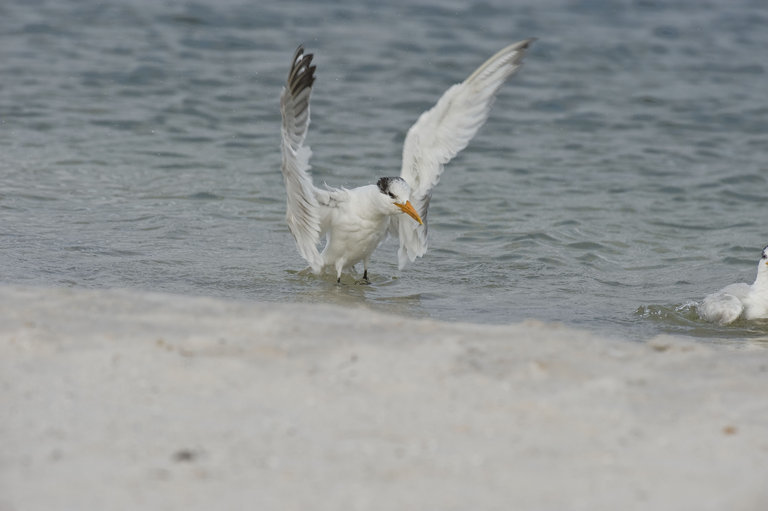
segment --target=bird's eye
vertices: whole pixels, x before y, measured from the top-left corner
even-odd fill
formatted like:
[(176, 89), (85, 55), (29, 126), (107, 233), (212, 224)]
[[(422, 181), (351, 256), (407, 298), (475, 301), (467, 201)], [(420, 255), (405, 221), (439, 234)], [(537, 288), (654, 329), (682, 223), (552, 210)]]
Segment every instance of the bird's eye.
[(390, 198), (395, 199), (395, 195), (391, 192), (388, 193), (388, 194)]

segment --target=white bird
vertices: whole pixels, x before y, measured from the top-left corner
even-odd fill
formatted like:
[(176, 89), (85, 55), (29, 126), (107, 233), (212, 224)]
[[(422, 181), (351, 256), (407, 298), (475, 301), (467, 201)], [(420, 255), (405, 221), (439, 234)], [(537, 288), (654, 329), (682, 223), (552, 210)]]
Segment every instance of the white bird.
[[(432, 191), (437, 184), (446, 164), (465, 148), (487, 119), (493, 99), (501, 86), (521, 65), (525, 51), (535, 39), (530, 38), (506, 47), (489, 59), (464, 81), (449, 88), (433, 108), (423, 113), (409, 130), (404, 143), (402, 165), (400, 177), (381, 177), (376, 184), (349, 189), (327, 187), (323, 189), (314, 186), (309, 172), (311, 151), (304, 143), (310, 121), (309, 100), (315, 77), (311, 54), (305, 54), (302, 45), (295, 52), (286, 84), (281, 93), (282, 131), (282, 168), (287, 194), (287, 222), (300, 253), (315, 274), (319, 274), (326, 270), (335, 270), (338, 283), (343, 271), (362, 261), (364, 269), (363, 280), (368, 281), (367, 271), (370, 256), (388, 234), (398, 234), (400, 246), (398, 253), (399, 268), (425, 254), (427, 247), (427, 214)], [(321, 253), (318, 248), (323, 233), (327, 239)]]
[(739, 283), (730, 285), (715, 293), (706, 296), (698, 307), (699, 315), (707, 321), (716, 322), (725, 325), (733, 322), (740, 317), (748, 320), (768, 318), (768, 245), (762, 251), (758, 267), (756, 279), (753, 284)]

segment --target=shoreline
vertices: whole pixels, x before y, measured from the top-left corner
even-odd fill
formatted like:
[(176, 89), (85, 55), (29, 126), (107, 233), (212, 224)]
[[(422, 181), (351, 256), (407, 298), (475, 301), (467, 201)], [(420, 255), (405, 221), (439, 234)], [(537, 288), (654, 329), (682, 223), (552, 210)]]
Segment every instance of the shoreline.
[(713, 509), (758, 509), (768, 501), (768, 413), (768, 355), (763, 349), (734, 349), (661, 335), (643, 343), (605, 338), (586, 331), (535, 321), (503, 326), (452, 323), (392, 316), (360, 308), (305, 304), (261, 304), (118, 290), (50, 289), (0, 285), (1, 396), (8, 414), (0, 427), (5, 448), (0, 467), (0, 509), (203, 509), (245, 507), (263, 509)]

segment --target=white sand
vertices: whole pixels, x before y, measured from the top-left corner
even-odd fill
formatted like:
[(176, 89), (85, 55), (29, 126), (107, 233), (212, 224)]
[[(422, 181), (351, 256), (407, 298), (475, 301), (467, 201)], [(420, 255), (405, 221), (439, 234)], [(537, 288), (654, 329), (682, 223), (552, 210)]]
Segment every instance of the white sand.
[(645, 344), (598, 338), (588, 333), (540, 323), (495, 327), (405, 319), (358, 309), (303, 305), (241, 304), (215, 300), (117, 291), (78, 291), (0, 287), (0, 446), (0, 509), (5, 510), (474, 510), (768, 510), (768, 350), (736, 350), (659, 337)]

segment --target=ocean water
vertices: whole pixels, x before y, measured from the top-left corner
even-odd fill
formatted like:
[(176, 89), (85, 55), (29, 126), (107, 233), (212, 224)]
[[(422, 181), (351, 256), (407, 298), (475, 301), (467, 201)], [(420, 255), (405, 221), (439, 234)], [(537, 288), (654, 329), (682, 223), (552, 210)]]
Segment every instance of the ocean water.
[[(0, 3), (0, 282), (38, 286), (117, 287), (255, 301), (340, 303), (418, 317), (496, 324), (536, 318), (634, 340), (671, 332), (710, 342), (768, 344), (768, 320), (721, 327), (698, 320), (694, 302), (729, 283), (753, 281), (761, 248), (768, 243), (768, 5), (763, 0), (611, 1), (524, 0), (353, 2), (154, 1), (28, 0)], [(407, 129), (442, 93), (503, 46), (531, 36), (537, 37), (520, 72), (501, 90), (488, 123), (446, 171), (434, 195), (430, 212), (430, 249), (425, 257), (399, 272), (393, 239), (374, 253), (369, 286), (308, 275), (284, 222), (285, 198), (280, 169), (278, 97), (295, 47), (303, 42), (318, 64), (309, 139), (316, 182), (352, 187), (399, 173), (401, 144)]]

